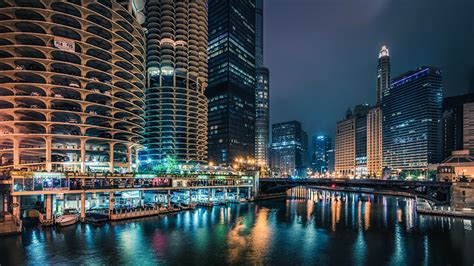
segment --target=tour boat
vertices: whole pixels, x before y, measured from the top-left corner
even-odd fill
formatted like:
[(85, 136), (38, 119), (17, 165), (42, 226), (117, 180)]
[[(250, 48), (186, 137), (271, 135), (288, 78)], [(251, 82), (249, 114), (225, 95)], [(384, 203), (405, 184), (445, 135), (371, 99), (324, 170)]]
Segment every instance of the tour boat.
[(79, 220), (79, 214), (77, 210), (75, 209), (65, 209), (62, 215), (58, 216), (56, 219), (56, 224), (60, 225), (61, 226), (65, 226), (72, 225), (78, 222)]

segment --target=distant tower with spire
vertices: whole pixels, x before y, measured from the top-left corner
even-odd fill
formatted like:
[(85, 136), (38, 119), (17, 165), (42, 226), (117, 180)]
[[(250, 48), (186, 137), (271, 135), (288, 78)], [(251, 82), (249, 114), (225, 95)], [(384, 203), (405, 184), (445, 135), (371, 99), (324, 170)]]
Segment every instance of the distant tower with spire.
[(390, 60), (388, 47), (384, 45), (381, 49), (378, 56), (377, 73), (376, 100), (376, 105), (368, 112), (367, 119), (367, 155), (366, 159), (367, 165), (367, 176), (374, 178), (382, 178), (382, 119), (383, 121), (382, 112), (382, 103), (383, 97), (387, 95), (389, 92), (391, 80), (390, 79)]
[(379, 52), (377, 70), (377, 77), (376, 104), (379, 105), (381, 104), (383, 96), (389, 91), (390, 85), (390, 59), (388, 47), (384, 45)]

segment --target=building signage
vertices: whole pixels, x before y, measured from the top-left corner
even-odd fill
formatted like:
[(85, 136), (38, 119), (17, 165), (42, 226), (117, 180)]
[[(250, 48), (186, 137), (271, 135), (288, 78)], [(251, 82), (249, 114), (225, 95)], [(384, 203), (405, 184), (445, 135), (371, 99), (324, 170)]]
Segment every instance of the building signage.
[(148, 178), (154, 178), (157, 176), (153, 174), (137, 174), (136, 173), (135, 178), (145, 178), (143, 179)]
[(59, 173), (41, 172), (34, 172), (33, 175), (34, 178), (50, 179), (57, 178), (57, 179), (61, 178), (65, 178), (65, 174), (63, 173)]
[(75, 52), (75, 44), (74, 40), (62, 37), (54, 37), (54, 46), (59, 49), (62, 50), (70, 52)]

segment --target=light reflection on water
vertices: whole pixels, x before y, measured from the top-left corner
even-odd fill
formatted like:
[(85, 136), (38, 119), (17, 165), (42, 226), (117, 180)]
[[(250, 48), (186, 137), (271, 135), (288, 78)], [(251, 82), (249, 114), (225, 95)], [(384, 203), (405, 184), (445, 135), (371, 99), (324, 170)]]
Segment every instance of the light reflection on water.
[(170, 215), (118, 222), (99, 227), (80, 225), (63, 228), (29, 228), (20, 236), (4, 237), (0, 239), (0, 265), (39, 264), (139, 264), (143, 265), (160, 264), (249, 264), (253, 265), (270, 264), (288, 264), (307, 265), (312, 264), (371, 265), (390, 264), (395, 265), (418, 264), (428, 265), (435, 264), (470, 265), (474, 264), (474, 234), (471, 220), (416, 215), (414, 201), (409, 199), (353, 193), (330, 192), (297, 188), (290, 191), (287, 199), (202, 209)]

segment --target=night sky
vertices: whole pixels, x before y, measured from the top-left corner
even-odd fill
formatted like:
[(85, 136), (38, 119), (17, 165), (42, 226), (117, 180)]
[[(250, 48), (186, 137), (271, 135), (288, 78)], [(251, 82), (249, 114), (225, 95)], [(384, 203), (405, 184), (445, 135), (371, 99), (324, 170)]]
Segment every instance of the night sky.
[(310, 137), (313, 133), (327, 133), (334, 137), (336, 122), (343, 118), (347, 108), (362, 103), (374, 104), (375, 100), (376, 72), (378, 53), (382, 44), (386, 44), (390, 50), (392, 78), (408, 70), (425, 65), (437, 66), (443, 68), (444, 88), (445, 96), (451, 96), (468, 92), (470, 87), (474, 93), (474, 0), (265, 0), (264, 23), (264, 48), (265, 64), (270, 70), (271, 124), (291, 120), (299, 120)]

